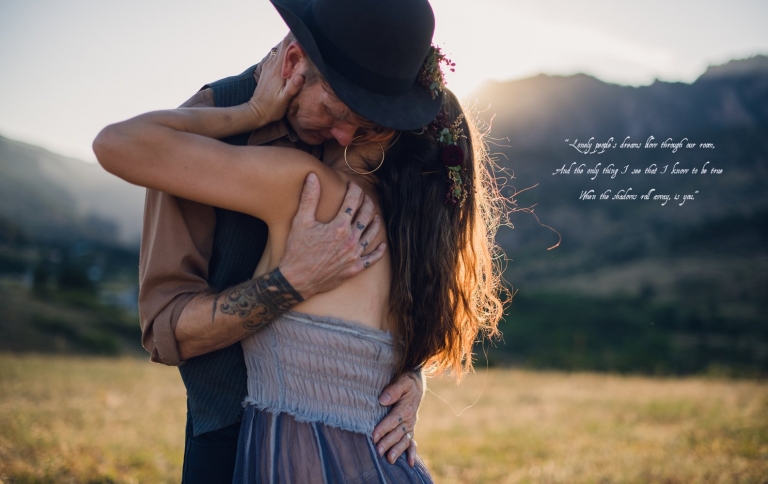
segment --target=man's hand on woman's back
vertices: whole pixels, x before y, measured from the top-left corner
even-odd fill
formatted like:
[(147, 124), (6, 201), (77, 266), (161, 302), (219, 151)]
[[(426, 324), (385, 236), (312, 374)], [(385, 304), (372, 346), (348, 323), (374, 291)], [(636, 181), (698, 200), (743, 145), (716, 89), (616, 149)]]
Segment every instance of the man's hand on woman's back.
[(315, 216), (320, 197), (320, 187), (317, 177), (311, 173), (306, 179), (298, 211), (292, 222), (292, 227), (287, 240), (285, 256), (279, 265), (281, 272), (299, 294), (305, 299), (315, 294), (334, 289), (347, 279), (354, 276), (379, 261), (384, 254), (386, 244), (382, 243), (374, 250), (365, 253), (370, 241), (374, 240), (381, 227), (381, 218), (373, 215), (374, 206), (372, 201), (355, 183), (350, 183), (343, 203), (336, 217), (328, 224), (319, 223)]
[(229, 288), (221, 293), (208, 293), (197, 295), (185, 305), (174, 330), (178, 351), (182, 360), (219, 350), (237, 342), (263, 327), (298, 303), (315, 294), (333, 289), (349, 278), (379, 261), (386, 247), (382, 244), (370, 253), (364, 254), (368, 242), (376, 237), (381, 227), (380, 219), (373, 214), (373, 204), (357, 185), (350, 184), (342, 206), (337, 216), (327, 224), (319, 223), (315, 217), (321, 189), (315, 175), (310, 174), (305, 182), (300, 205), (288, 237), (285, 257), (278, 267), (271, 272)]

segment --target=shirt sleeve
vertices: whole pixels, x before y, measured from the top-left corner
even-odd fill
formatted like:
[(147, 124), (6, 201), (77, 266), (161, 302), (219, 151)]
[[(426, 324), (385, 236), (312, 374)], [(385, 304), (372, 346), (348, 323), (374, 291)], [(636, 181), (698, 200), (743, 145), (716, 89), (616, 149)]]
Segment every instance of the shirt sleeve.
[[(175, 329), (180, 315), (185, 306), (195, 295), (210, 290), (207, 282), (209, 261), (211, 256), (216, 219), (213, 207), (173, 196), (156, 190), (147, 189), (146, 194), (140, 254), (138, 303), (143, 346), (151, 355), (150, 359), (155, 362), (177, 366), (184, 363), (180, 359), (175, 336)], [(180, 107), (199, 107), (214, 106), (212, 91), (204, 88)]]

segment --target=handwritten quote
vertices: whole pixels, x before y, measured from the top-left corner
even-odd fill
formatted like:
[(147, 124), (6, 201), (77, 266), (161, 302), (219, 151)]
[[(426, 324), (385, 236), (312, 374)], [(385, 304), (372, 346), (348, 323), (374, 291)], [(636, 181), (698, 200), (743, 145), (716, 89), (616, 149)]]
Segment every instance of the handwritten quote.
[[(705, 176), (722, 175), (723, 168), (713, 166), (710, 161), (706, 161), (699, 167), (683, 167), (677, 162), (660, 165), (653, 163), (643, 168), (631, 168), (627, 165), (617, 165), (613, 163), (584, 163), (574, 162), (557, 169), (552, 175), (586, 176), (593, 180), (600, 176), (605, 176), (613, 179), (617, 177), (650, 176), (678, 177), (683, 176)], [(594, 136), (585, 142), (566, 139), (568, 145), (582, 155), (599, 155), (611, 150), (664, 150), (674, 154), (680, 151), (697, 150), (715, 150), (715, 144), (704, 142), (695, 143), (686, 138), (676, 141), (671, 138), (658, 142), (654, 136), (649, 136), (644, 143), (630, 141), (628, 135), (620, 144), (612, 137), (604, 142), (595, 142)], [(640, 200), (657, 201), (664, 207), (670, 200), (679, 201), (678, 205), (682, 206), (687, 201), (693, 201), (698, 190), (686, 194), (659, 193), (654, 187), (645, 193), (634, 193), (632, 187), (615, 190), (608, 189), (598, 194), (594, 189), (580, 191), (579, 200)]]

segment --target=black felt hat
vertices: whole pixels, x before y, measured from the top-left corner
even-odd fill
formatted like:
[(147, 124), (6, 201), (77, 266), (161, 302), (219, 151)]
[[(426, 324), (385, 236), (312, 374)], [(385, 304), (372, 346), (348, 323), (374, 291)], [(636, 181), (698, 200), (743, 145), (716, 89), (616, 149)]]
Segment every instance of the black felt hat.
[(427, 125), (436, 117), (442, 102), (442, 91), (434, 100), (430, 90), (418, 82), (418, 75), (430, 48), (435, 24), (433, 11), (427, 0), (271, 0), (297, 40), (337, 95), (350, 109), (381, 126), (401, 130), (417, 129)]

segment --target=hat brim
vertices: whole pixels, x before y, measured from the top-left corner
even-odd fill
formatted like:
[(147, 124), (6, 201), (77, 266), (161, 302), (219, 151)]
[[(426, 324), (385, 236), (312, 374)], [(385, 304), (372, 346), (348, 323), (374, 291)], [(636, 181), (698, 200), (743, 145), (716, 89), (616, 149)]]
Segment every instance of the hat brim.
[(433, 100), (431, 91), (416, 80), (409, 90), (401, 95), (385, 95), (367, 90), (351, 82), (326, 64), (311, 32), (301, 18), (301, 13), (310, 5), (310, 0), (270, 0), (286, 23), (298, 42), (319, 70), (340, 100), (346, 104), (352, 111), (383, 127), (399, 130), (409, 130), (418, 129), (427, 125), (434, 120), (442, 104), (443, 94), (441, 91)]

